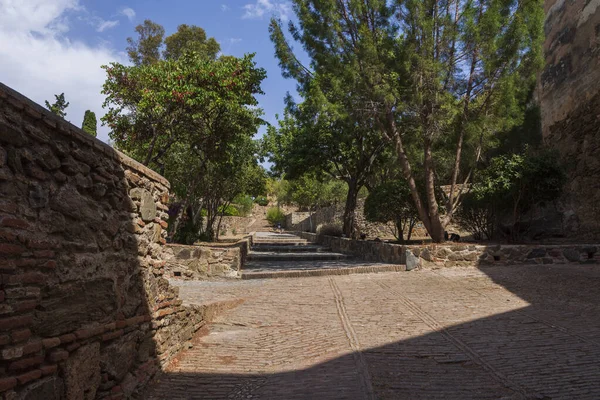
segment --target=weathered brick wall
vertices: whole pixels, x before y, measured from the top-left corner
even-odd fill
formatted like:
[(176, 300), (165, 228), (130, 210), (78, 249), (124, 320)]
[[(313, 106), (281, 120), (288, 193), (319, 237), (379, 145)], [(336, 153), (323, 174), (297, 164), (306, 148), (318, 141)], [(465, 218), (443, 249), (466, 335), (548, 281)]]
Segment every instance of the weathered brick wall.
[(600, 0), (546, 0), (545, 5), (546, 16), (545, 25), (546, 38), (544, 48), (546, 65), (540, 77), (538, 91), (540, 99), (544, 140), (545, 144), (558, 150), (568, 169), (569, 179), (567, 186), (567, 193), (562, 203), (563, 224), (566, 232), (579, 237), (600, 237), (600, 160), (598, 154), (600, 144)]
[(147, 381), (159, 367), (170, 360), (204, 322), (203, 308), (182, 306), (175, 289), (163, 278), (166, 217), (169, 183), (159, 175), (130, 159), (8, 88), (0, 84), (0, 392), (6, 399), (69, 399), (126, 398)]

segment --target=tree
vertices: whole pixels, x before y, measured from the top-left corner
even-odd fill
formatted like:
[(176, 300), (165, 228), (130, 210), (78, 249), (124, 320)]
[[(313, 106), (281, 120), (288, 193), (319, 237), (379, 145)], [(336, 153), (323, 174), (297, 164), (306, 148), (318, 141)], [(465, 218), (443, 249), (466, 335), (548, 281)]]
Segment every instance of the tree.
[(126, 49), (130, 60), (137, 66), (144, 65), (149, 65), (159, 61), (161, 57), (160, 50), (163, 42), (165, 31), (162, 26), (148, 19), (147, 19), (141, 24), (136, 26), (135, 30), (139, 37), (135, 39), (131, 37), (127, 38), (128, 47)]
[[(279, 21), (271, 21), (271, 31), (280, 44), (275, 51), (287, 75), (295, 78), (301, 86), (319, 77), (345, 77), (348, 97), (354, 101), (354, 114), (361, 112), (362, 118), (355, 117), (356, 123), (366, 129), (375, 125), (395, 152), (421, 220), (435, 242), (444, 241), (444, 228), (450, 221), (460, 201), (459, 182), (468, 183), (473, 169), (492, 135), (519, 123), (523, 117), (524, 103), (541, 63), (541, 50), (543, 15), (541, 0), (532, 0), (524, 3), (511, 0), (479, 0), (475, 2), (425, 0), (320, 1), (312, 0), (294, 0), (294, 9), (300, 24), (290, 23), (290, 32), (294, 40), (299, 41), (309, 55), (311, 70), (302, 65), (285, 39)], [(447, 198), (436, 195), (444, 182), (452, 186)], [(341, 104), (325, 90), (322, 94), (336, 104)], [(416, 183), (420, 178), (424, 183), (421, 189)]]
[(165, 49), (163, 55), (165, 59), (176, 59), (182, 56), (185, 52), (194, 51), (202, 57), (208, 59), (216, 59), (220, 49), (219, 43), (213, 38), (207, 38), (205, 30), (197, 26), (183, 24), (178, 26), (177, 32), (169, 36), (165, 40)]
[(410, 241), (413, 229), (418, 219), (418, 212), (412, 199), (410, 189), (405, 181), (401, 180), (397, 180), (384, 183), (372, 189), (365, 201), (364, 210), (366, 219), (371, 222), (387, 223), (392, 222), (394, 226), (392, 232), (397, 239), (404, 244), (404, 233), (406, 233), (406, 240)]
[(187, 52), (194, 52), (201, 58), (207, 60), (215, 60), (220, 50), (220, 44), (213, 38), (207, 38), (205, 30), (198, 26), (185, 24), (179, 25), (176, 32), (165, 38), (165, 31), (163, 26), (150, 20), (145, 20), (142, 24), (138, 25), (135, 29), (138, 36), (136, 39), (129, 37), (127, 41), (129, 45), (127, 48), (129, 58), (135, 66), (152, 64), (162, 60), (174, 60), (179, 58)]
[(91, 135), (95, 137), (97, 136), (97, 121), (95, 113), (89, 110), (86, 110), (84, 116), (82, 127), (83, 130)]
[(46, 107), (53, 113), (61, 118), (65, 118), (67, 114), (65, 111), (67, 107), (68, 107), (70, 103), (65, 101), (64, 92), (59, 95), (55, 95), (55, 103), (51, 104), (46, 100), (45, 103)]
[(465, 201), (458, 213), (458, 221), (462, 226), (481, 238), (486, 237), (491, 240), (499, 230), (501, 221), (510, 221), (510, 226), (507, 233), (511, 240), (518, 240), (528, 227), (528, 223), (523, 223), (523, 217), (541, 205), (553, 201), (559, 197), (566, 182), (566, 175), (560, 163), (557, 155), (552, 152), (544, 151), (539, 153), (525, 152), (520, 154), (504, 155), (492, 158), (488, 166), (480, 171), (472, 188), (465, 197)]

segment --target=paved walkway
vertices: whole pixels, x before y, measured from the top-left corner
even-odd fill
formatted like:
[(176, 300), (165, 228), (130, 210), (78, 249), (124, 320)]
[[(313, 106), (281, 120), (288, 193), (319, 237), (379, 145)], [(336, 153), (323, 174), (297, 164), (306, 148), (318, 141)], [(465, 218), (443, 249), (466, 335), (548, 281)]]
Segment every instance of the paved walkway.
[(393, 273), (227, 282), (181, 282), (181, 295), (187, 302), (202, 302), (206, 300), (243, 298), (244, 303), (219, 317), (207, 336), (199, 337), (194, 347), (180, 356), (165, 375), (157, 379), (144, 398), (155, 399), (600, 399), (600, 266), (522, 266), (516, 267), (463, 268)]

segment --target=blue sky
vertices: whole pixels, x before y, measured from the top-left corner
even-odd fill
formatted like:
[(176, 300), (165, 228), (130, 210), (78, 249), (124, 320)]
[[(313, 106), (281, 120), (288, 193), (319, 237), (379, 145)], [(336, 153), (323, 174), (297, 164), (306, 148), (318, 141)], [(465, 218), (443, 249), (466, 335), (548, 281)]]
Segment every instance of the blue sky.
[[(178, 24), (198, 25), (220, 43), (223, 54), (238, 56), (248, 53), (256, 53), (256, 63), (267, 70), (267, 77), (262, 86), (265, 95), (258, 99), (268, 122), (275, 123), (275, 114), (283, 112), (283, 99), (287, 91), (294, 93), (295, 83), (282, 77), (268, 34), (269, 19), (273, 14), (285, 21), (292, 17), (291, 3), (279, 0), (169, 0), (0, 0), (0, 81), (41, 104), (47, 99), (52, 100), (53, 94), (64, 92), (69, 105), (66, 118), (80, 127), (85, 109), (94, 110), (99, 118), (103, 114), (101, 88), (105, 77), (101, 65), (111, 61), (128, 62), (125, 52), (127, 36), (134, 36), (134, 27), (145, 19), (150, 19), (163, 25), (168, 35), (176, 31)], [(99, 130), (99, 139), (108, 141), (108, 129), (102, 126)]]

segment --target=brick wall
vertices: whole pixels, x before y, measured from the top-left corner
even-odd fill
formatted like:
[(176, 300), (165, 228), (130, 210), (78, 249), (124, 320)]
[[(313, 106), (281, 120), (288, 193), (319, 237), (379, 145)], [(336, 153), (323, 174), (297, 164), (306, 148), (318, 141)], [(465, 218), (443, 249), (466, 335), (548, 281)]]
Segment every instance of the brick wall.
[(165, 179), (8, 88), (0, 84), (0, 395), (7, 399), (61, 399), (126, 398), (146, 383), (157, 370), (171, 359), (204, 323), (203, 309), (199, 307), (183, 307), (176, 291), (163, 276), (165, 263), (163, 259), (169, 184)]

